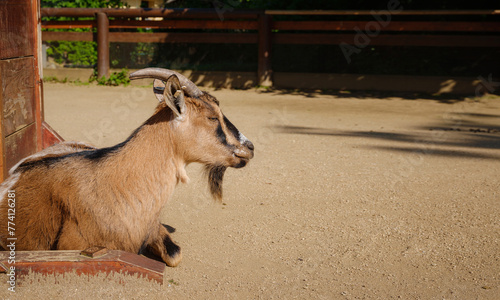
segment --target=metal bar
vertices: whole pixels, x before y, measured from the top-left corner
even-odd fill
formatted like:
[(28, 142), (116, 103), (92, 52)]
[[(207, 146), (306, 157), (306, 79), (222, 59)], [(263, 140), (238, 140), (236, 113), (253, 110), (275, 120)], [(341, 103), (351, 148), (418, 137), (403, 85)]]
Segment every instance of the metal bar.
[(258, 77), (259, 85), (264, 86), (272, 86), (272, 76), (271, 53), (271, 39), (272, 37), (271, 32), (272, 20), (270, 15), (261, 14), (259, 17), (259, 21), (258, 58)]
[(97, 42), (98, 62), (97, 66), (98, 72), (98, 78), (105, 77), (109, 77), (109, 20), (107, 15), (103, 12), (96, 13), (97, 25)]

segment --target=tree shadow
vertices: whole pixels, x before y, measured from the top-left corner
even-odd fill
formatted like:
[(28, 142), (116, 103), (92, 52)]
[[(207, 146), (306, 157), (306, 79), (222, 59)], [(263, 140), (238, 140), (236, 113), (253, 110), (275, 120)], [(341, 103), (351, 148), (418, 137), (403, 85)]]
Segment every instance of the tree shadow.
[[(419, 127), (416, 129), (429, 130), (455, 131), (464, 132), (475, 133), (500, 134), (500, 123), (496, 119), (500, 119), (500, 115), (490, 114), (468, 113), (459, 112), (447, 115), (448, 119), (440, 124)], [(480, 121), (476, 120), (470, 120), (473, 119), (480, 119)]]
[[(412, 134), (407, 134), (377, 131), (344, 131), (326, 128), (293, 126), (277, 126), (273, 128), (278, 132), (288, 134), (314, 135), (321, 136), (362, 138), (394, 142), (403, 144), (405, 145), (398, 146), (362, 145), (364, 147), (403, 152), (418, 152), (430, 155), (443, 156), (493, 159), (500, 160), (500, 155), (496, 155), (481, 153), (476, 150), (483, 149), (500, 149), (500, 126), (496, 125), (482, 124), (477, 124), (473, 122), (464, 122), (461, 126), (457, 128), (445, 126), (428, 126), (417, 128), (425, 132), (419, 132)], [(449, 149), (449, 147), (453, 148), (460, 148), (458, 149)], [(439, 147), (448, 147), (445, 149)]]
[(289, 89), (269, 88), (261, 91), (260, 93), (282, 95), (298, 95), (310, 98), (314, 98), (325, 95), (332, 96), (343, 99), (354, 98), (362, 100), (365, 99), (370, 99), (389, 100), (393, 99), (404, 100), (431, 100), (446, 104), (452, 104), (474, 99), (474, 95), (439, 94), (432, 94), (413, 92), (382, 91), (356, 91), (334, 90), (308, 89)]
[(500, 155), (494, 155), (476, 152), (477, 151), (450, 150), (416, 147), (392, 147), (374, 146), (370, 146), (369, 149), (376, 149), (390, 151), (394, 151), (406, 153), (411, 154), (420, 154), (437, 156), (448, 157), (474, 158), (491, 159), (496, 160), (500, 160)]

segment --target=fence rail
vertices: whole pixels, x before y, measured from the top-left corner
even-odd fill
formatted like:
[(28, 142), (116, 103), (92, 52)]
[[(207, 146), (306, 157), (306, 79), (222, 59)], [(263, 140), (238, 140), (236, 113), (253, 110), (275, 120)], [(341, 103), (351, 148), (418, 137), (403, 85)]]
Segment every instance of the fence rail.
[[(189, 43), (225, 43), (258, 44), (258, 80), (261, 85), (272, 85), (271, 50), (272, 44), (353, 44), (360, 31), (369, 36), (371, 45), (386, 46), (482, 47), (500, 47), (500, 10), (462, 11), (398, 11), (396, 16), (414, 16), (409, 20), (396, 20), (376, 18), (390, 12), (356, 11), (309, 11), (237, 10), (224, 12), (207, 9), (91, 9), (69, 8), (41, 8), (42, 17), (52, 17), (95, 18), (91, 20), (53, 21), (42, 21), (42, 29), (97, 28), (97, 32), (66, 32), (42, 31), (42, 40), (98, 41), (98, 76), (109, 75), (109, 42)], [(138, 28), (164, 29), (223, 30), (232, 30), (237, 32), (159, 32), (150, 33), (128, 32), (116, 32), (115, 29), (135, 29)], [(349, 20), (296, 21), (274, 20), (274, 16), (305, 16), (303, 15), (349, 17)], [(453, 16), (454, 21), (432, 21), (415, 19), (430, 16)], [(365, 20), (350, 20), (360, 16)], [(458, 15), (465, 21), (455, 21)], [(484, 21), (484, 16), (490, 19)]]

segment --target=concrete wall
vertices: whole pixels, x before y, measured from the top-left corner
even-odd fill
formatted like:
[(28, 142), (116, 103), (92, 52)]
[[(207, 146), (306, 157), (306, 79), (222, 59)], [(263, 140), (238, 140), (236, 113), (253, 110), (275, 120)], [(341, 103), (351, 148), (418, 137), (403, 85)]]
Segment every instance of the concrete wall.
[[(360, 90), (406, 92), (415, 92), (431, 94), (448, 94), (475, 95), (477, 86), (481, 82), (478, 78), (458, 77), (420, 76), (375, 75), (338, 74), (316, 73), (274, 73), (274, 88), (298, 89), (348, 90), (353, 91)], [(185, 70), (187, 71), (178, 71), (200, 86), (219, 88), (251, 88), (257, 86), (257, 77), (255, 72), (214, 72)], [(81, 69), (66, 68), (62, 69), (44, 69), (43, 77), (55, 77), (61, 80), (66, 78), (70, 81), (78, 80), (86, 82), (92, 73), (92, 69)], [(138, 80), (131, 83), (135, 85), (151, 85), (151, 80)], [(492, 80), (496, 83), (500, 80)]]

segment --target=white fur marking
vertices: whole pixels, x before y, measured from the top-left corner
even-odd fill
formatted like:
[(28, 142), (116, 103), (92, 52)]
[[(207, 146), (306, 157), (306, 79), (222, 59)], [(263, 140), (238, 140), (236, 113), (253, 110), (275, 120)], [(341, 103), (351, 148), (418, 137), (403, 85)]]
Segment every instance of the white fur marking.
[(239, 135), (239, 139), (240, 143), (244, 144), (244, 143), (249, 141), (242, 133), (238, 131)]

